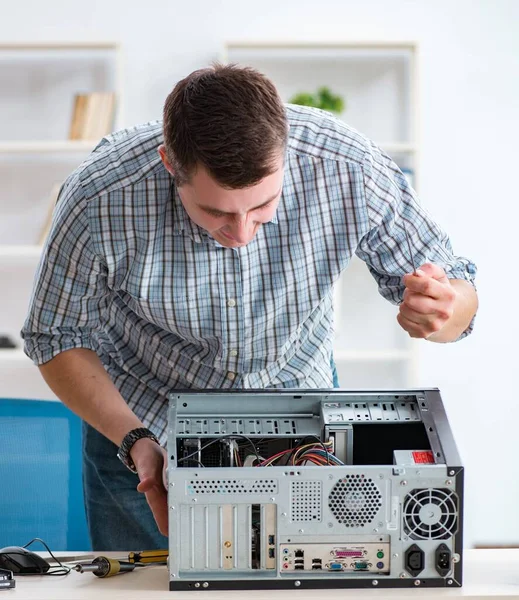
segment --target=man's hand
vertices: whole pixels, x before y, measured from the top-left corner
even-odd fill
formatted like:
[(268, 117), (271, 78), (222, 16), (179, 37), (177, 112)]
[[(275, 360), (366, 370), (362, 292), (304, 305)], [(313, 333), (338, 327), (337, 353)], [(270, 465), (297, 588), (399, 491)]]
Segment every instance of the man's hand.
[(419, 268), (416, 273), (405, 275), (403, 281), (406, 288), (404, 292), (403, 299), (397, 319), (402, 328), (413, 338), (429, 338), (443, 329), (452, 317), (454, 313), (458, 292), (447, 277), (443, 269), (436, 265), (426, 263)]
[(167, 537), (168, 533), (168, 524), (167, 491), (165, 487), (166, 478), (165, 475), (167, 467), (167, 454), (165, 450), (149, 438), (142, 438), (135, 443), (130, 452), (131, 457), (134, 463), (138, 473), (140, 482), (136, 490), (145, 494), (148, 503), (151, 509), (160, 532)]

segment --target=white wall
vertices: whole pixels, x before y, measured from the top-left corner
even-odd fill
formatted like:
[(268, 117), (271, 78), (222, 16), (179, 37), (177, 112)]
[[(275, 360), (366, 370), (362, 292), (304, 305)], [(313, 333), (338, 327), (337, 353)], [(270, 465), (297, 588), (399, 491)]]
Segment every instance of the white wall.
[(517, 446), (515, 440), (519, 416), (516, 339), (519, 333), (516, 243), (519, 212), (517, 199), (519, 78), (519, 3), (514, 0), (319, 0), (266, 0), (256, 3), (239, 0), (191, 0), (187, 2), (154, 0), (133, 4), (120, 0), (90, 0), (86, 3), (57, 0), (18, 2), (1, 0), (0, 39), (4, 41), (87, 40), (120, 40), (125, 54), (125, 118), (127, 125), (160, 117), (164, 98), (179, 78), (216, 58), (224, 40), (323, 40), (396, 38), (417, 40), (421, 44), (422, 156), (422, 201), (451, 234), (455, 251), (472, 257), (479, 266), (478, 284), (481, 307), (474, 336), (459, 344), (443, 346), (423, 342), (421, 384), (440, 387), (467, 471), (466, 543), (519, 543)]

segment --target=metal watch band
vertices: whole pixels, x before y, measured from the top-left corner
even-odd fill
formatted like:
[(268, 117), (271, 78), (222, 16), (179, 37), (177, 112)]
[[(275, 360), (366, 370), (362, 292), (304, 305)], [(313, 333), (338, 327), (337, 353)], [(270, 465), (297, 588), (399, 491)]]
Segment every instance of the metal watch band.
[(158, 438), (147, 428), (136, 428), (127, 433), (120, 446), (118, 451), (117, 456), (128, 469), (134, 473), (137, 473), (133, 460), (131, 459), (130, 452), (133, 446), (139, 439), (148, 438), (160, 445)]

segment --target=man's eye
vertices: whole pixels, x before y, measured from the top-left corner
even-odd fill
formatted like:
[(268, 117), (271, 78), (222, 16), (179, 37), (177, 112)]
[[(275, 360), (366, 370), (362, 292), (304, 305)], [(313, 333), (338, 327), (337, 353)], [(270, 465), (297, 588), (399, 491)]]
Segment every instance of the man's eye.
[(261, 210), (267, 208), (271, 205), (273, 201), (271, 201), (267, 203), (262, 206), (256, 208), (255, 210)]

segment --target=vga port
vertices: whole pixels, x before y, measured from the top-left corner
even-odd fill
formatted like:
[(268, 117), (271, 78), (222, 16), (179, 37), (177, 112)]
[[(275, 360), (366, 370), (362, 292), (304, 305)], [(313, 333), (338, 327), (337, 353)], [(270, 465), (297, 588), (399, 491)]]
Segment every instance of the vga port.
[(338, 571), (343, 570), (343, 566), (341, 563), (335, 562), (331, 562), (328, 566), (329, 570), (334, 571)]

